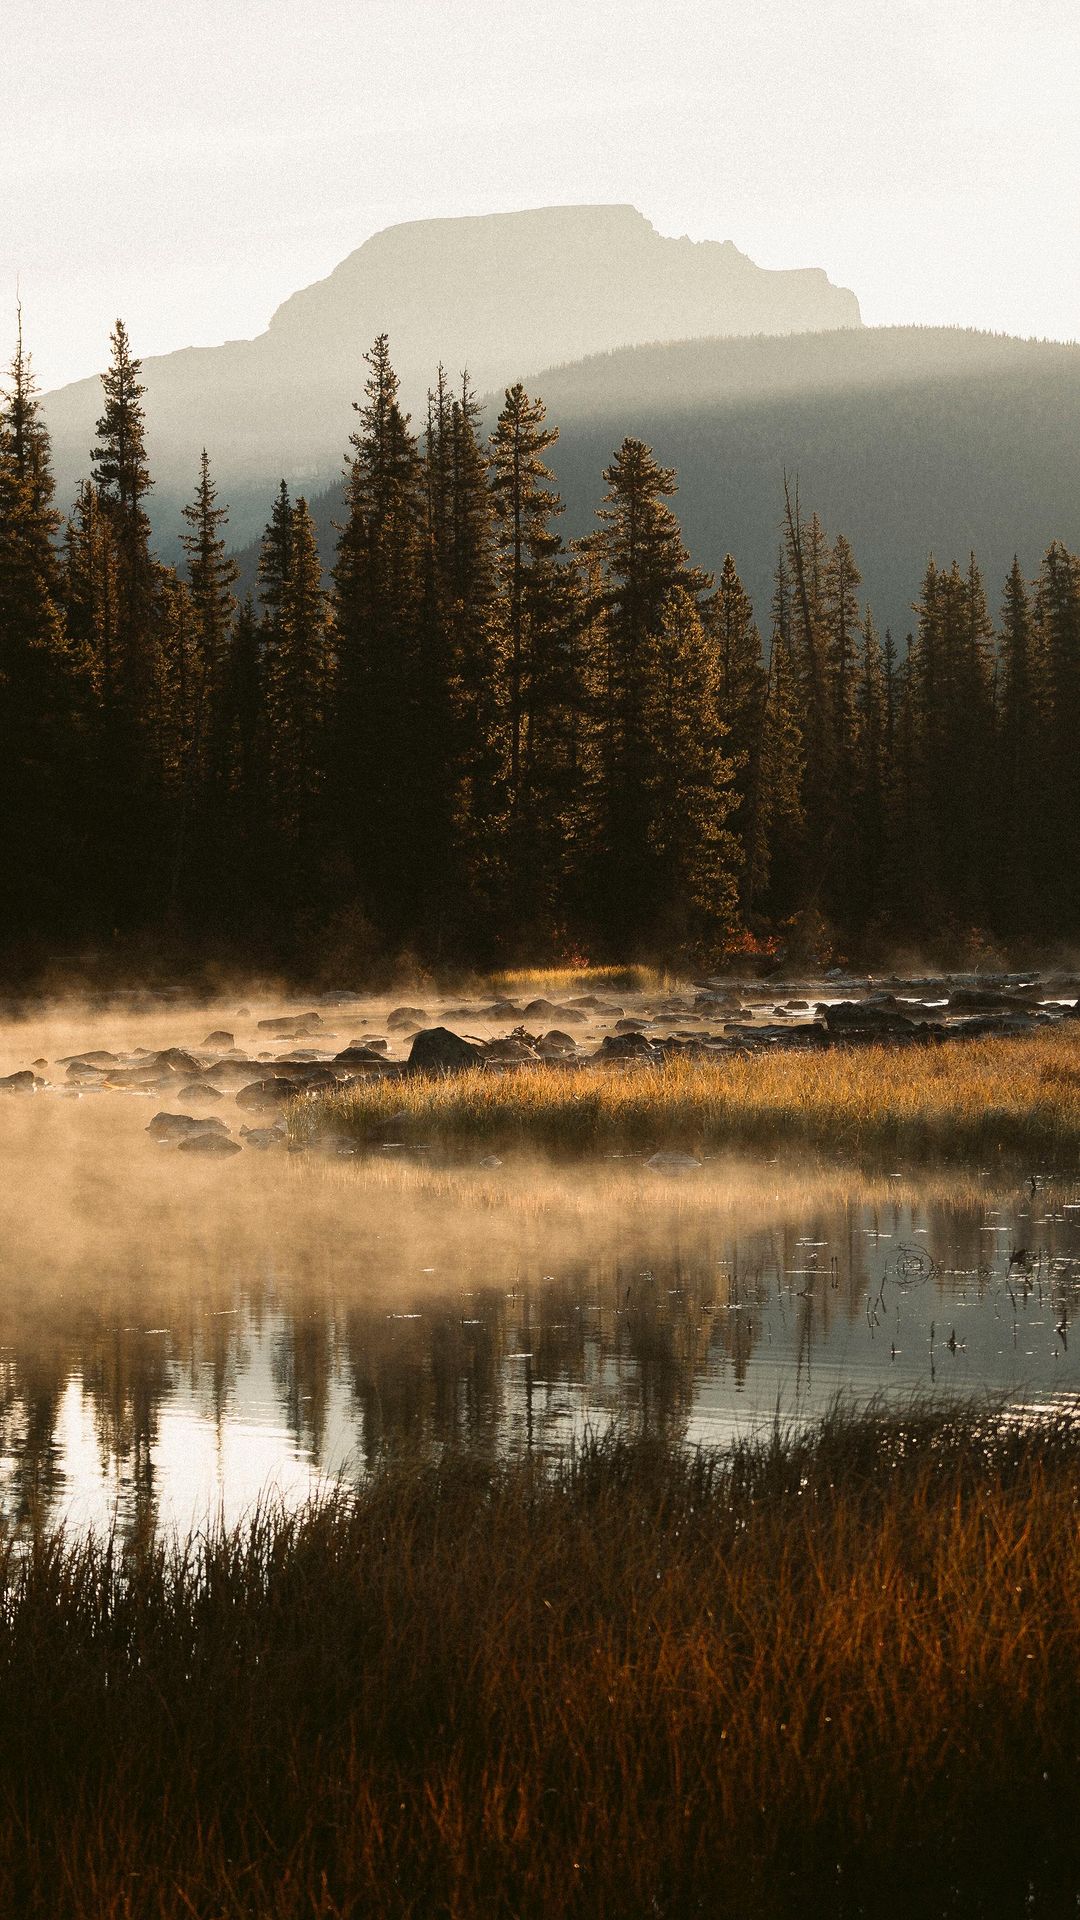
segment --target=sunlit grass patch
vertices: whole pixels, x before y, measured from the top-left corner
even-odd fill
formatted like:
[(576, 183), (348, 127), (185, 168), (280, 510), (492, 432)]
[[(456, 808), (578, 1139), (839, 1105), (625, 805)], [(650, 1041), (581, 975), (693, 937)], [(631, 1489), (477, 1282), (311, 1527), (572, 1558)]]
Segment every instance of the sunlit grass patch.
[(431, 1077), (416, 1075), (370, 1080), (296, 1106), (289, 1121), (298, 1144), (329, 1134), (367, 1146), (395, 1138), (452, 1151), (529, 1149), (559, 1155), (628, 1151), (679, 1150), (701, 1154), (737, 1147), (838, 1153), (858, 1161), (886, 1158), (990, 1161), (1006, 1159), (1068, 1171), (1080, 1165), (1080, 1030), (1070, 1026), (1021, 1039), (991, 1037), (934, 1047), (866, 1046), (815, 1052), (780, 1050), (708, 1059), (673, 1054), (659, 1064), (532, 1064), (500, 1074), (482, 1069)]
[(494, 991), (516, 995), (524, 992), (565, 994), (608, 990), (614, 992), (646, 992), (674, 986), (674, 977), (661, 969), (643, 965), (624, 965), (505, 970), (492, 976), (491, 985)]

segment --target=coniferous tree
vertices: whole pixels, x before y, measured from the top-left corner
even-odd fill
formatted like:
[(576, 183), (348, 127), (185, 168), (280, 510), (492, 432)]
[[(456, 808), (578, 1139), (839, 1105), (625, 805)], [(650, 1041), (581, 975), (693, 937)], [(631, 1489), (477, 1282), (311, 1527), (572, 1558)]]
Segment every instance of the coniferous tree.
[[(643, 442), (627, 438), (604, 475), (608, 490), (598, 514), (604, 526), (594, 542), (605, 573), (600, 759), (601, 794), (596, 901), (609, 950), (634, 950), (681, 921), (681, 936), (696, 947), (715, 939), (731, 916), (734, 852), (724, 827), (733, 804), (730, 763), (723, 756), (715, 677), (703, 658), (709, 651), (697, 605), (711, 581), (691, 565), (674, 514), (666, 503), (676, 490), (674, 473), (659, 466)], [(676, 727), (681, 741), (696, 727), (706, 760), (690, 763), (681, 782), (667, 743)], [(686, 861), (675, 862), (669, 823), (681, 809)], [(688, 896), (684, 889), (694, 847), (700, 847), (703, 865)]]
[(751, 813), (752, 831), (745, 844), (746, 908), (766, 906), (781, 920), (789, 917), (802, 901), (801, 875), (805, 829), (803, 796), (805, 759), (801, 682), (794, 640), (793, 594), (784, 551), (780, 552), (776, 566), (771, 612), (772, 620), (760, 743), (757, 760), (759, 771), (756, 801)]
[(345, 510), (333, 573), (340, 672), (337, 712), (336, 788), (345, 855), (366, 904), (394, 938), (406, 937), (417, 908), (422, 850), (415, 830), (415, 801), (423, 751), (416, 732), (418, 661), (427, 584), (426, 492), (419, 450), (397, 396), (399, 384), (391, 364), (387, 336), (381, 335), (365, 358), (370, 370), (364, 403), (354, 403), (360, 424), (350, 439), (352, 456), (346, 477)]
[(1029, 592), (1016, 556), (1003, 589), (1000, 635), (1000, 701), (997, 756), (997, 809), (1001, 885), (1007, 916), (1014, 927), (1029, 926), (1040, 905), (1041, 884), (1046, 874), (1045, 818), (1052, 797), (1045, 787), (1040, 708), (1041, 666)]
[(559, 437), (557, 427), (546, 425), (546, 408), (519, 383), (508, 389), (490, 442), (491, 490), (495, 505), (499, 593), (505, 642), (506, 728), (508, 742), (507, 907), (520, 952), (557, 951), (582, 919), (592, 723), (590, 684), (595, 598), (587, 584), (588, 563), (566, 552), (552, 522), (564, 509), (543, 456)]
[(93, 476), (112, 531), (116, 559), (117, 593), (116, 646), (101, 694), (107, 711), (122, 708), (125, 720), (136, 723), (152, 695), (152, 669), (147, 646), (155, 581), (154, 566), (150, 550), (150, 525), (145, 503), (153, 483), (147, 466), (141, 361), (132, 355), (124, 323), (118, 320), (111, 336), (112, 359), (102, 378), (105, 406), (97, 425), (98, 442), (93, 451)]
[(1075, 927), (1080, 921), (1080, 878), (1072, 851), (1080, 836), (1080, 676), (1080, 558), (1070, 553), (1060, 541), (1054, 541), (1045, 553), (1035, 589), (1035, 626), (1043, 681), (1045, 781), (1049, 800), (1044, 871), (1046, 906), (1052, 928)]
[(40, 416), (29, 356), (24, 351), (20, 310), (16, 350), (0, 409), (0, 816), (3, 820), (0, 888), (7, 906), (8, 926), (30, 936), (51, 930), (71, 907), (69, 888), (77, 869), (72, 857), (82, 829), (83, 716), (88, 685), (77, 650), (69, 643), (61, 605), (61, 575), (55, 539), (61, 519), (55, 509), (48, 433)]
[(517, 809), (521, 791), (521, 767), (530, 724), (534, 650), (536, 645), (535, 598), (529, 598), (539, 570), (555, 556), (560, 543), (549, 522), (563, 508), (542, 455), (558, 440), (558, 428), (545, 426), (546, 410), (541, 399), (531, 400), (520, 382), (505, 390), (505, 402), (491, 439), (491, 486), (498, 514), (498, 540), (507, 632), (510, 782), (511, 808)]
[(715, 650), (717, 670), (717, 696), (727, 733), (727, 745), (734, 769), (737, 804), (731, 827), (741, 835), (744, 853), (740, 885), (740, 901), (745, 912), (764, 885), (767, 872), (767, 855), (759, 818), (763, 803), (761, 754), (765, 728), (766, 678), (761, 651), (761, 643), (751, 604), (739, 577), (733, 556), (726, 555), (717, 589), (704, 608), (707, 631)]
[(305, 500), (300, 496), (291, 511), (291, 569), (282, 594), (280, 643), (269, 660), (267, 693), (270, 745), (270, 785), (275, 822), (285, 853), (292, 896), (309, 895), (318, 898), (325, 847), (327, 766), (335, 662), (331, 618), (323, 583), (315, 528)]

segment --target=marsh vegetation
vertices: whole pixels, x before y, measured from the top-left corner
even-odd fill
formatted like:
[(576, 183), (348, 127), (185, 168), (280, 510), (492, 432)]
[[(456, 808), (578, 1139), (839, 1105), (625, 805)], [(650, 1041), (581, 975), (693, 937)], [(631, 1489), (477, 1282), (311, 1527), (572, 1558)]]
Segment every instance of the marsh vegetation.
[(495, 1464), (452, 1451), (434, 1463), (388, 1466), (359, 1489), (293, 1515), (270, 1505), (239, 1529), (176, 1546), (145, 1533), (127, 1542), (42, 1536), (0, 1561), (0, 1716), (20, 1737), (0, 1745), (0, 1892), (6, 1912), (71, 1920), (434, 1915), (637, 1920), (643, 1914), (761, 1920), (790, 1913), (1062, 1916), (1080, 1876), (1074, 1817), (1080, 1708), (1075, 1658), (1080, 1611), (1075, 1565), (1080, 1435), (1074, 1422), (938, 1413), (831, 1415), (810, 1437), (776, 1436), (716, 1457), (677, 1452), (649, 1440), (586, 1445), (565, 1461)]

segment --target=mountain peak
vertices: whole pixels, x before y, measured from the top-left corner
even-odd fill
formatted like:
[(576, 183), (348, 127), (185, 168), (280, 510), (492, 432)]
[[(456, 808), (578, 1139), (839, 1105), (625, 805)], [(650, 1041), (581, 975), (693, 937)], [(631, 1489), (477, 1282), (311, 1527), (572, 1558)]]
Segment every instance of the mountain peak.
[[(365, 385), (364, 354), (377, 334), (387, 333), (406, 408), (418, 414), (440, 361), (454, 379), (466, 366), (477, 391), (495, 391), (547, 368), (629, 345), (729, 335), (796, 333), (861, 325), (855, 294), (832, 285), (821, 270), (772, 271), (757, 267), (731, 243), (667, 238), (632, 204), (583, 205), (405, 222), (372, 235), (327, 276), (281, 304), (266, 333), (253, 340), (145, 359), (143, 371), (157, 515), (170, 521), (191, 492), (202, 446), (209, 448), (223, 497), (232, 500), (234, 538), (248, 535), (238, 500), (272, 488), (283, 473), (301, 485), (338, 468), (352, 423), (351, 406)], [(53, 393), (45, 401), (61, 497), (70, 496), (86, 468), (101, 400), (95, 379)]]

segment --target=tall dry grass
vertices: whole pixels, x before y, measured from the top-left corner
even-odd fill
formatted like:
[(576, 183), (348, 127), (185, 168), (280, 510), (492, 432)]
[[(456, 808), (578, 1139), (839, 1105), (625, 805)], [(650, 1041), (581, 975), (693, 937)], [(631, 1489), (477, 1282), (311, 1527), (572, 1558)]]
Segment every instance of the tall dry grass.
[(920, 1047), (861, 1046), (816, 1052), (770, 1051), (709, 1059), (670, 1054), (661, 1064), (528, 1065), (506, 1072), (475, 1069), (444, 1075), (360, 1081), (341, 1093), (297, 1104), (290, 1124), (299, 1143), (330, 1133), (365, 1145), (392, 1137), (446, 1148), (531, 1149), (557, 1154), (678, 1149), (701, 1153), (736, 1147), (825, 1151), (860, 1161), (891, 1159), (989, 1162), (1001, 1158), (1073, 1171), (1080, 1162), (1080, 1025), (1070, 1025), (1028, 1037), (983, 1039)]
[(814, 1438), (769, 1440), (714, 1459), (612, 1441), (556, 1468), (458, 1458), (387, 1469), (357, 1494), (293, 1516), (267, 1509), (240, 1532), (170, 1547), (147, 1537), (126, 1546), (43, 1536), (0, 1563), (0, 1911), (65, 1920), (295, 1920), (296, 1916), (631, 1920), (652, 1916), (1065, 1916), (1080, 1892), (1076, 1791), (1080, 1783), (1077, 1538), (1080, 1432), (1074, 1423), (911, 1412), (903, 1417), (834, 1415)]

